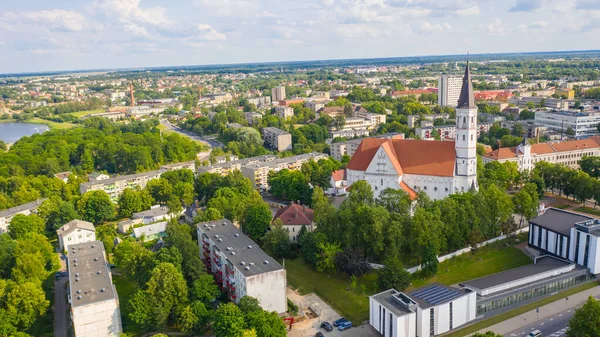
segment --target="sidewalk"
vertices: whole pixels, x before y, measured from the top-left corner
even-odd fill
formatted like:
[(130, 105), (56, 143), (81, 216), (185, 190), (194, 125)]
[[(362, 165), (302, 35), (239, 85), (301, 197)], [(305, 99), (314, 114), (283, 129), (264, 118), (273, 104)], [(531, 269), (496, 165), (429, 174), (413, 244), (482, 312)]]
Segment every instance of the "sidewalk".
[(600, 286), (598, 286), (570, 296), (569, 295), (568, 301), (564, 298), (539, 308), (539, 313), (534, 310), (525, 313), (484, 329), (477, 332), (484, 333), (487, 331), (493, 331), (494, 333), (503, 335), (521, 327), (532, 323), (539, 319), (540, 320), (554, 315), (570, 307), (579, 307), (591, 296), (595, 297), (600, 295)]

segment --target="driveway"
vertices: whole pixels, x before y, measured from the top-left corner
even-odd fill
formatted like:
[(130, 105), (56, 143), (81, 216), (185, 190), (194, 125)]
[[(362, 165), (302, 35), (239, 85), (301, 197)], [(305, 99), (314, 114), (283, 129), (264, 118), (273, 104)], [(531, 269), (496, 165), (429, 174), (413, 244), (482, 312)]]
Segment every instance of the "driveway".
[[(68, 308), (67, 299), (67, 287), (68, 277), (63, 277), (57, 281), (55, 279), (54, 306), (54, 337), (67, 337), (68, 326), (67, 313)], [(60, 260), (60, 271), (66, 271), (66, 265), (64, 260)]]
[(309, 312), (318, 315), (316, 318), (309, 319), (308, 316), (304, 315), (304, 320), (293, 325), (293, 329), (288, 332), (288, 337), (308, 337), (313, 336), (320, 330), (325, 336), (338, 337), (376, 337), (381, 335), (368, 324), (363, 324), (360, 326), (351, 328), (344, 331), (340, 331), (335, 328), (330, 333), (320, 328), (321, 322), (327, 321), (333, 324), (333, 322), (342, 316), (339, 314), (330, 306), (315, 294), (308, 294), (303, 296), (288, 288), (287, 293), (287, 297), (298, 306), (299, 314)]

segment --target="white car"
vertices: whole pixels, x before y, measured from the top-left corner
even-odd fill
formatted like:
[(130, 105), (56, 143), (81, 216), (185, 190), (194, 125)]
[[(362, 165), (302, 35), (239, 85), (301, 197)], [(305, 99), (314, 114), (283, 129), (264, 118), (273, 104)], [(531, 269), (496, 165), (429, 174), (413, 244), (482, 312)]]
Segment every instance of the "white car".
[(526, 336), (529, 337), (540, 337), (542, 335), (541, 331), (540, 331), (536, 329), (537, 330), (534, 330)]

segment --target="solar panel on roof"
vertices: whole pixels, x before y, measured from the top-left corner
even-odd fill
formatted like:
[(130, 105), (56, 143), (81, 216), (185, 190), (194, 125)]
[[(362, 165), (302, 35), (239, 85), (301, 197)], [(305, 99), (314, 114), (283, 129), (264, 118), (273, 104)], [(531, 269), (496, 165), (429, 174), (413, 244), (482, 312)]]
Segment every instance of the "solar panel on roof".
[(447, 301), (461, 295), (457, 290), (450, 289), (442, 287), (435, 285), (431, 286), (413, 293), (412, 296), (416, 297), (425, 301), (433, 305), (436, 305)]

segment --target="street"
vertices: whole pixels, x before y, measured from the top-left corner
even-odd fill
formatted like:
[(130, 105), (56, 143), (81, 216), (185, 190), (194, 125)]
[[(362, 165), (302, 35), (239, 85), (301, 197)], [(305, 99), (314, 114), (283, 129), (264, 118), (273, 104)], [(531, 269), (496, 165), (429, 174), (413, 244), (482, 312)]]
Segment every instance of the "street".
[(517, 329), (504, 335), (506, 337), (510, 337), (525, 336), (536, 328), (542, 332), (542, 336), (549, 337), (558, 337), (564, 335), (569, 321), (573, 315), (574, 309), (570, 307), (569, 309), (530, 324), (522, 328)]
[[(67, 300), (67, 287), (68, 277), (61, 277), (61, 279), (57, 281), (55, 279), (54, 307), (54, 337), (67, 337), (68, 322), (67, 319), (67, 311), (68, 307)], [(66, 271), (66, 264), (64, 260), (60, 259), (60, 271)]]

